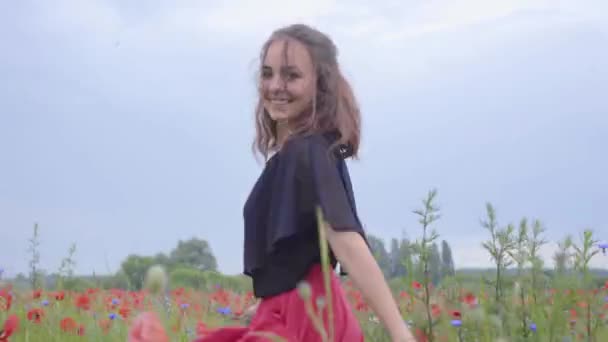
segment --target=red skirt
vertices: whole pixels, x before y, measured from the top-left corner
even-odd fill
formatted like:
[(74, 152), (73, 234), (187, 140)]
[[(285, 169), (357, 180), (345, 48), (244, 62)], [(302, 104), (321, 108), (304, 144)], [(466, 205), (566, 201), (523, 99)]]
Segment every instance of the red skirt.
[[(203, 337), (198, 338), (195, 342), (253, 342), (272, 341), (267, 338), (261, 337), (255, 334), (265, 332), (280, 336), (289, 342), (321, 342), (322, 339), (306, 312), (304, 301), (296, 289), (275, 296), (263, 299), (258, 308), (248, 327), (222, 327)], [(331, 285), (334, 320), (334, 342), (359, 342), (364, 341), (364, 336), (357, 320), (350, 306), (345, 293), (336, 274), (331, 271)], [(313, 265), (310, 270), (305, 280), (310, 284), (314, 309), (316, 309), (316, 297), (325, 295), (321, 265)], [(329, 334), (327, 309), (324, 309), (323, 322), (325, 326), (325, 331)]]

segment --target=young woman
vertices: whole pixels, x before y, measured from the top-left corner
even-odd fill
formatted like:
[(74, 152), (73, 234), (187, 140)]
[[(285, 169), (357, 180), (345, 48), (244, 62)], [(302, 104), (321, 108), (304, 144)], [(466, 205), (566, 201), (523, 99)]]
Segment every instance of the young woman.
[[(293, 25), (276, 30), (262, 48), (259, 87), (259, 100), (256, 111), (256, 135), (254, 147), (266, 159), (266, 165), (245, 204), (244, 273), (252, 278), (255, 295), (261, 300), (248, 327), (224, 327), (197, 341), (269, 341), (257, 334), (261, 332), (276, 334), (291, 342), (321, 342), (321, 337), (307, 313), (297, 285), (304, 281), (308, 284), (313, 302), (319, 296), (325, 296), (321, 270), (316, 208), (320, 208), (327, 225), (325, 230), (330, 249), (332, 268), (339, 262), (349, 273), (350, 277), (389, 332), (393, 341), (415, 341), (401, 317), (396, 304), (381, 272), (367, 245), (364, 231), (358, 217), (345, 158), (357, 158), (360, 136), (360, 112), (351, 88), (339, 69), (336, 46), (326, 35), (306, 25)], [(333, 324), (335, 341), (363, 341), (364, 337), (335, 273), (331, 272), (331, 294), (334, 316), (333, 323), (324, 315), (325, 330), (329, 332), (329, 324)]]

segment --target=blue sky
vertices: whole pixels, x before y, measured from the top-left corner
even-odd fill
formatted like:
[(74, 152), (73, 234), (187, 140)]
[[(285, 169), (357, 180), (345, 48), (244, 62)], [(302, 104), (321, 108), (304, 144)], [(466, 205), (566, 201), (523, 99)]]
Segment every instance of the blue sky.
[[(56, 270), (72, 242), (77, 243), (77, 273), (114, 273), (128, 253), (151, 254), (170, 251), (180, 239), (207, 238), (224, 273), (239, 273), (242, 266), (242, 205), (261, 168), (249, 151), (253, 133), (254, 73), (260, 46), (274, 28), (294, 22), (310, 23), (330, 34), (340, 48), (340, 61), (357, 94), (363, 113), (362, 160), (349, 163), (361, 216), (369, 233), (385, 238), (421, 235), (413, 211), (430, 188), (437, 187), (443, 216), (435, 228), (452, 246), (457, 266), (486, 266), (491, 261), (479, 245), (487, 235), (480, 226), (486, 200), (496, 205), (500, 224), (517, 223), (522, 216), (543, 220), (550, 243), (542, 253), (551, 256), (555, 241), (569, 233), (578, 237), (584, 228), (593, 228), (603, 240), (608, 236), (608, 161), (605, 150), (608, 145), (608, 5), (602, 1), (420, 1), (323, 1), (296, 2), (274, 1), (148, 1), (144, 3), (92, 0), (87, 2), (62, 0), (53, 2), (29, 1), (0, 3), (0, 161), (0, 230), (3, 234), (0, 263), (9, 275), (27, 270), (27, 241), (35, 221), (40, 224), (42, 268)], [(607, 259), (599, 256), (593, 264), (605, 267)]]

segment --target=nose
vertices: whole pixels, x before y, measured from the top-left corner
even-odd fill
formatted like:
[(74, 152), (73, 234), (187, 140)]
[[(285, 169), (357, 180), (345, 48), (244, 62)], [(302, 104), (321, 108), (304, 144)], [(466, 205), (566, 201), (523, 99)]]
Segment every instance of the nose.
[(275, 93), (286, 90), (286, 83), (285, 81), (280, 75), (276, 74), (269, 81), (269, 90), (271, 93)]

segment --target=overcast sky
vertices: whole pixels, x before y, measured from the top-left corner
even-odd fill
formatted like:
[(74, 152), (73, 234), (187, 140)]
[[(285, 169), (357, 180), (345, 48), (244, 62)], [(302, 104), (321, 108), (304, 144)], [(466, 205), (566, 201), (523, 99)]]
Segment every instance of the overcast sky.
[[(362, 220), (370, 233), (387, 240), (399, 236), (420, 237), (421, 229), (413, 212), (429, 189), (436, 187), (443, 216), (435, 228), (452, 246), (457, 267), (490, 265), (490, 260), (479, 244), (488, 236), (478, 222), (484, 217), (486, 200), (495, 204), (500, 224), (516, 223), (524, 216), (543, 220), (551, 243), (542, 253), (551, 256), (555, 242), (569, 233), (578, 238), (584, 228), (592, 228), (602, 240), (608, 238), (608, 90), (608, 3), (604, 1), (419, 1), (216, 1), (25, 1), (0, 1), (0, 234), (0, 265), (10, 275), (28, 270), (28, 240), (36, 221), (40, 226), (42, 268), (55, 271), (72, 243), (77, 243), (77, 273), (114, 273), (129, 253), (148, 255), (170, 251), (180, 239), (201, 238), (209, 241), (222, 272), (239, 273), (242, 269), (242, 206), (261, 169), (249, 150), (253, 135), (254, 73), (261, 44), (274, 28), (294, 22), (309, 23), (330, 34), (339, 47), (341, 66), (354, 87), (363, 111), (362, 160), (349, 163)], [(593, 265), (607, 267), (608, 257), (597, 257)]]

